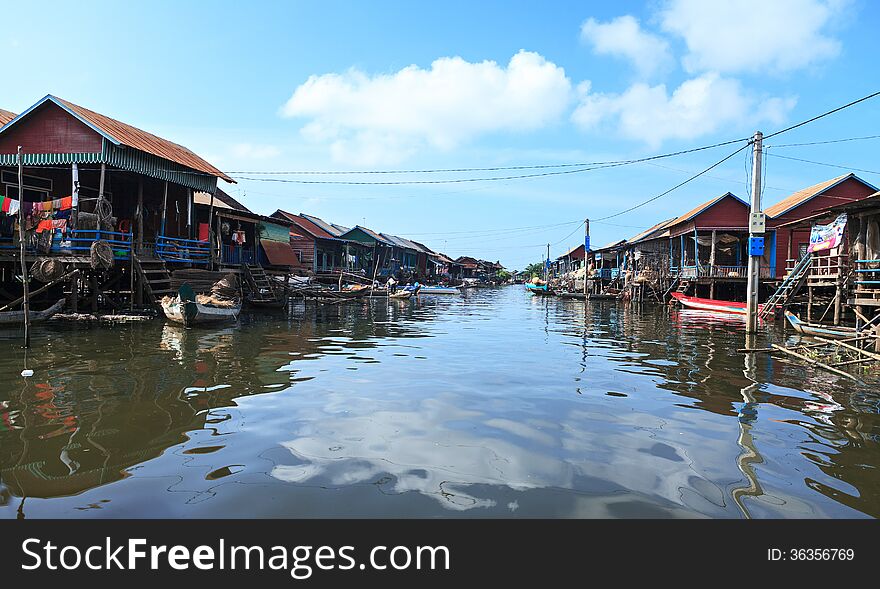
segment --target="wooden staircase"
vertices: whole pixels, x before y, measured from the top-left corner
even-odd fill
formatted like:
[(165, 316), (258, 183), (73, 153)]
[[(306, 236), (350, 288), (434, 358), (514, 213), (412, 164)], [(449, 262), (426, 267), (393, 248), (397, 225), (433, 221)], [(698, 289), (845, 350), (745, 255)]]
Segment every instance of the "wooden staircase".
[(264, 270), (260, 265), (254, 264), (245, 264), (244, 269), (250, 292), (249, 301), (256, 303), (271, 303), (280, 301), (277, 294)]
[(148, 298), (152, 303), (157, 304), (165, 295), (171, 295), (175, 292), (172, 287), (171, 282), (171, 276), (163, 260), (154, 257), (144, 256), (134, 256), (134, 266)]
[(799, 261), (773, 294), (768, 299), (763, 305), (758, 313), (758, 317), (762, 319), (766, 318), (775, 313), (777, 309), (785, 308), (803, 285), (809, 273), (812, 258), (809, 253)]

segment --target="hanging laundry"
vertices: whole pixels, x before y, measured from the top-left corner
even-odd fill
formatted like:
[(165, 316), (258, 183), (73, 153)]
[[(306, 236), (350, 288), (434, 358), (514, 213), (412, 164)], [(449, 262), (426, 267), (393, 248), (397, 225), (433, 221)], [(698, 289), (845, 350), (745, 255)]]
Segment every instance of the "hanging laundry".
[(245, 244), (246, 240), (244, 231), (237, 230), (232, 233), (232, 240), (234, 244), (241, 245)]

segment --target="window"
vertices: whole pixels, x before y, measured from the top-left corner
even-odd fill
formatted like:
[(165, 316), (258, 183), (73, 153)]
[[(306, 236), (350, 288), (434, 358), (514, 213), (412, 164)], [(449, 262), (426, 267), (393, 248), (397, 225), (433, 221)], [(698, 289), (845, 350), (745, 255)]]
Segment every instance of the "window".
[(804, 258), (807, 254), (808, 245), (807, 243), (803, 243), (798, 245), (798, 260), (800, 260)]

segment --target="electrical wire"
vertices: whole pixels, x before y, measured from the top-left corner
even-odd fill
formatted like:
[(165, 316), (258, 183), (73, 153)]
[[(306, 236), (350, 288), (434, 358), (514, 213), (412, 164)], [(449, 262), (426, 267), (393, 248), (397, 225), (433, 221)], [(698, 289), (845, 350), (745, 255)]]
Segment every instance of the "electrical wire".
[(764, 136), (762, 140), (766, 140), (770, 138), (790, 131), (813, 122), (820, 119), (843, 110), (870, 99), (880, 96), (880, 91), (878, 91), (828, 111), (780, 130)]
[(808, 146), (830, 144), (855, 141), (863, 140), (880, 139), (880, 135), (871, 135), (869, 136), (854, 137), (831, 140), (796, 143), (774, 145), (771, 147), (778, 148)]
[(596, 221), (602, 221), (622, 215), (637, 209), (661, 198), (687, 184), (730, 159), (751, 145), (747, 143), (725, 157), (699, 172), (691, 176), (682, 182), (665, 191), (646, 200), (638, 204), (608, 216), (598, 218)]
[(812, 164), (848, 170), (874, 174), (880, 174), (880, 171), (871, 170), (853, 167), (810, 160), (777, 154), (766, 154), (772, 157), (795, 161)]

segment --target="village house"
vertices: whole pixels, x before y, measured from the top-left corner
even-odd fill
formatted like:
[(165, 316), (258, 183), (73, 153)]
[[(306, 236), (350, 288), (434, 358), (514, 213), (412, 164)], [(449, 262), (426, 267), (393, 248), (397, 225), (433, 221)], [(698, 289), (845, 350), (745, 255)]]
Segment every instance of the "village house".
[[(209, 243), (198, 238), (194, 193), (216, 194), (218, 179), (230, 182), (234, 180), (185, 147), (49, 94), (0, 128), (0, 183), (4, 200), (0, 222), (0, 294), (9, 297), (21, 287), (15, 283), (15, 264), (19, 257), (15, 210), (25, 210), (27, 262), (50, 258), (59, 262), (53, 274), (57, 279), (77, 269), (69, 289), (74, 307), (85, 296), (93, 307), (121, 308), (127, 300), (131, 306), (144, 294), (151, 303), (169, 292), (171, 270), (196, 266), (212, 268), (216, 262)], [(24, 171), (23, 194), (18, 193), (17, 152), (20, 145)], [(99, 269), (92, 268), (93, 244), (102, 243), (103, 261)], [(206, 219), (209, 235), (214, 232), (214, 219)]]

